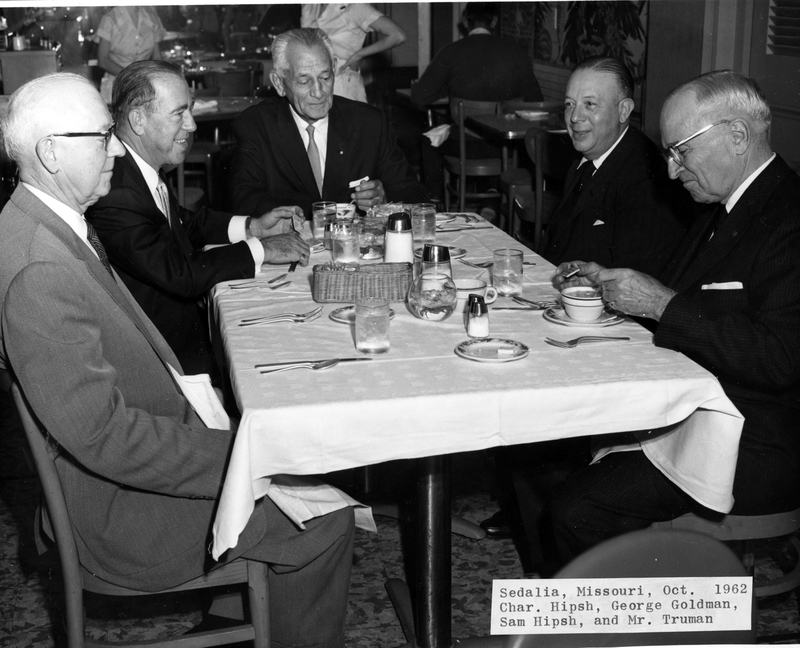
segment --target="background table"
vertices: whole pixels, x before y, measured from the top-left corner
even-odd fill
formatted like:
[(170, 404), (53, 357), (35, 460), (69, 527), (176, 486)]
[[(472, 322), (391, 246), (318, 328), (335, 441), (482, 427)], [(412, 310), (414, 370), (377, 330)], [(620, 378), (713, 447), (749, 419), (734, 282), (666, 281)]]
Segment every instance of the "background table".
[[(520, 341), (532, 349), (528, 358), (501, 364), (471, 362), (454, 355), (455, 346), (468, 338), (457, 316), (439, 324), (415, 319), (401, 302), (392, 305), (397, 315), (391, 323), (391, 351), (368, 362), (343, 364), (323, 372), (297, 370), (261, 376), (255, 363), (355, 356), (352, 329), (327, 318), (341, 304), (326, 304), (320, 319), (304, 324), (277, 324), (253, 328), (237, 326), (242, 318), (281, 312), (303, 312), (315, 306), (310, 295), (310, 268), (296, 270), (292, 285), (280, 290), (232, 290), (228, 284), (217, 285), (212, 295), (233, 386), (242, 416), (215, 524), (215, 552), (234, 545), (263, 489), (263, 477), (278, 473), (317, 474), (404, 458), (424, 458), (420, 492), (420, 522), (426, 531), (419, 540), (422, 592), (417, 617), (418, 640), (424, 646), (450, 645), (449, 505), (443, 457), (451, 453), (562, 438), (674, 426), (661, 438), (644, 438), (643, 449), (662, 471), (709, 507), (724, 510), (732, 503), (730, 492), (743, 420), (712, 375), (679, 353), (655, 347), (650, 333), (631, 320), (610, 328), (567, 327), (545, 321), (539, 311), (491, 311), (491, 335)], [(498, 229), (491, 228), (436, 235), (438, 240), (467, 250), (470, 260), (488, 260), (496, 247), (522, 247)], [(550, 282), (553, 266), (528, 250), (525, 257), (538, 265), (525, 267), (524, 296), (534, 299), (555, 297)], [(631, 337), (630, 342), (587, 345), (567, 350), (544, 344), (545, 335), (565, 339), (597, 332)], [(455, 277), (490, 277), (490, 273), (452, 261)], [(264, 281), (287, 270), (282, 266), (263, 270)], [(329, 260), (327, 251), (313, 255), (311, 265)], [(514, 305), (502, 297), (493, 306)]]
[(485, 134), (490, 138), (499, 139), (503, 148), (502, 167), (504, 171), (508, 168), (509, 153), (511, 153), (511, 165), (514, 169), (517, 165), (516, 148), (511, 148), (515, 141), (523, 139), (528, 130), (533, 126), (555, 132), (564, 132), (563, 114), (556, 110), (552, 110), (546, 117), (530, 120), (519, 117), (512, 113), (506, 114), (480, 114), (468, 116), (465, 119), (467, 126), (474, 128), (477, 132)]

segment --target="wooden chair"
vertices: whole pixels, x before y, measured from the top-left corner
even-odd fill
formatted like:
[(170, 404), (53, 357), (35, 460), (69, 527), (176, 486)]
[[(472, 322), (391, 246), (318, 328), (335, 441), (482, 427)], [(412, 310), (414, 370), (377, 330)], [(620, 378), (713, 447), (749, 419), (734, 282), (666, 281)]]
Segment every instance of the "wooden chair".
[(445, 211), (450, 211), (451, 196), (458, 196), (458, 210), (464, 211), (467, 198), (475, 200), (502, 200), (502, 194), (498, 192), (480, 191), (467, 192), (466, 187), (468, 177), (499, 177), (502, 172), (502, 161), (500, 157), (480, 158), (471, 158), (467, 156), (467, 136), (477, 137), (465, 128), (465, 117), (469, 114), (478, 114), (497, 113), (498, 102), (487, 102), (471, 101), (454, 98), (450, 104), (454, 124), (458, 129), (458, 156), (445, 155), (443, 164), (444, 174), (444, 191)]
[(177, 168), (177, 184), (178, 202), (189, 210), (191, 205), (187, 204), (186, 177), (202, 177), (205, 182), (205, 191), (209, 204), (213, 204), (214, 196), (214, 168), (218, 161), (221, 149), (221, 145), (211, 142), (195, 139), (192, 133), (189, 151), (184, 160)]
[(567, 133), (554, 133), (532, 126), (526, 133), (525, 144), (528, 154), (534, 165), (534, 180), (531, 191), (520, 191), (511, 207), (511, 233), (516, 239), (520, 238), (518, 217), (520, 221), (530, 222), (534, 224), (534, 234), (533, 249), (538, 252), (541, 246), (543, 229), (558, 205), (561, 199), (564, 180), (572, 163), (578, 156)]
[[(679, 577), (741, 577), (747, 574), (740, 561), (730, 550), (717, 540), (691, 531), (647, 529), (622, 535), (604, 542), (580, 555), (556, 574), (553, 581), (540, 581), (557, 588), (557, 579)], [(608, 646), (756, 644), (756, 602), (751, 598), (751, 629), (674, 632), (523, 635), (473, 638), (454, 642), (458, 648), (583, 648), (589, 646)]]
[[(242, 559), (237, 560), (178, 586), (157, 592), (144, 592), (112, 584), (93, 575), (80, 564), (76, 543), (59, 476), (47, 435), (35, 417), (18, 384), (14, 383), (11, 389), (20, 416), (43, 492), (48, 516), (53, 530), (61, 561), (66, 603), (66, 619), (68, 648), (104, 646), (129, 646), (146, 645), (150, 648), (200, 648), (253, 640), (255, 648), (269, 648), (269, 608), (266, 564)], [(233, 627), (144, 642), (112, 642), (90, 639), (85, 637), (83, 591), (116, 596), (137, 596), (185, 591), (238, 584), (247, 584), (251, 622)]]
[(798, 559), (793, 569), (784, 575), (771, 579), (765, 583), (755, 585), (755, 593), (757, 597), (765, 597), (791, 591), (800, 586), (800, 540), (794, 535), (800, 528), (800, 509), (787, 512), (767, 515), (727, 515), (717, 522), (706, 519), (693, 514), (687, 514), (670, 521), (652, 524), (653, 529), (672, 529), (689, 530), (704, 534), (722, 542), (735, 542), (740, 544), (743, 566), (753, 575), (755, 564), (755, 553), (754, 540), (775, 538), (788, 536), (788, 541), (793, 547)]

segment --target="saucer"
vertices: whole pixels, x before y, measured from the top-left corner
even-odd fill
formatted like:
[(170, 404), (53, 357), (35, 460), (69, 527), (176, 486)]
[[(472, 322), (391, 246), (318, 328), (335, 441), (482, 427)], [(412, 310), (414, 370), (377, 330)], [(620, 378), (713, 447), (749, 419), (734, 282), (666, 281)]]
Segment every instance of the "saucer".
[[(449, 251), (451, 260), (461, 258), (465, 256), (467, 252), (465, 249), (452, 246), (448, 246)], [(422, 248), (417, 248), (415, 251), (415, 256), (420, 259), (422, 255)]]
[(522, 359), (528, 355), (529, 349), (526, 345), (510, 339), (494, 338), (486, 338), (484, 339), (474, 339), (465, 341), (456, 346), (454, 350), (456, 354), (464, 358), (478, 362), (501, 363)]
[(523, 119), (531, 121), (540, 119), (544, 119), (550, 116), (549, 115), (548, 111), (540, 110), (515, 110), (517, 116)]
[[(355, 305), (348, 305), (350, 306), (341, 307), (336, 309), (329, 314), (329, 318), (334, 321), (340, 323), (351, 325), (355, 323)], [(394, 310), (390, 308), (389, 315), (390, 320), (394, 318), (395, 314)]]
[(616, 325), (622, 323), (625, 319), (625, 317), (616, 313), (605, 311), (599, 319), (594, 321), (584, 322), (573, 320), (566, 315), (565, 311), (562, 308), (552, 307), (547, 309), (543, 313), (543, 318), (548, 321), (554, 323), (567, 326), (584, 327), (604, 327)]

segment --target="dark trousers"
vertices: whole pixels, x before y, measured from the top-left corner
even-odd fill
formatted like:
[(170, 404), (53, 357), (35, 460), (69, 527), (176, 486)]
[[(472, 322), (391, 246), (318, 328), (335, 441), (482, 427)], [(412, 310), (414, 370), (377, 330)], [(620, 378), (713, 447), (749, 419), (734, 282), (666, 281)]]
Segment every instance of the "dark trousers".
[(568, 480), (555, 487), (548, 509), (543, 519), (542, 534), (556, 550), (558, 566), (562, 566), (587, 549), (607, 539), (632, 531), (647, 528), (654, 522), (670, 520), (689, 512), (719, 519), (721, 514), (712, 512), (698, 504), (663, 475), (646, 457), (642, 451), (616, 452), (570, 475)]

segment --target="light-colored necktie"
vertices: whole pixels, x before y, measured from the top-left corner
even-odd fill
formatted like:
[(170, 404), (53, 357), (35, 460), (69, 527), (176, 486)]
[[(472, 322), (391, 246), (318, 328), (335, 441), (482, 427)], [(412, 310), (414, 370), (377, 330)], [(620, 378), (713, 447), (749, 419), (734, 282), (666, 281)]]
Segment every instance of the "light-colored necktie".
[(309, 145), (308, 143), (307, 153), (320, 195), (322, 197), (322, 190), (323, 178), (319, 151), (314, 139), (314, 125), (309, 125), (306, 130), (307, 130), (309, 137)]
[(159, 196), (161, 204), (160, 207), (170, 226), (172, 228), (168, 194), (166, 184), (160, 178), (157, 186), (157, 192)]

